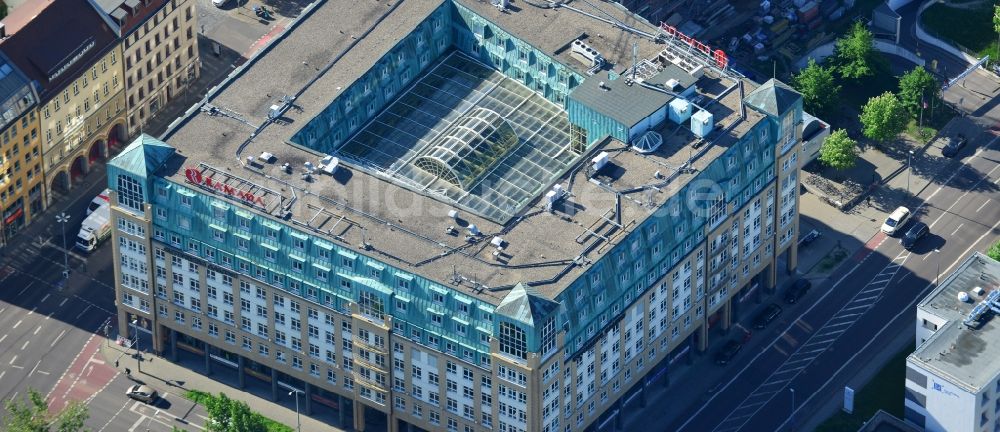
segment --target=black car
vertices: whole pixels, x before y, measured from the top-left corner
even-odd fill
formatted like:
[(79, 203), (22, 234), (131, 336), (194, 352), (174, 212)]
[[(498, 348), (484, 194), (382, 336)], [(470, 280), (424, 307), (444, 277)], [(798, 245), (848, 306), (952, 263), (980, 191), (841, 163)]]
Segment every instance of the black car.
[(811, 282), (806, 279), (799, 279), (786, 291), (784, 299), (786, 303), (793, 304), (806, 294), (811, 287)]
[(946, 145), (942, 149), (942, 155), (946, 157), (954, 157), (958, 153), (960, 149), (966, 145), (967, 141), (966, 137), (959, 133), (956, 137), (951, 137)]
[(779, 305), (772, 303), (759, 313), (754, 320), (753, 325), (755, 329), (763, 329), (780, 315), (783, 309)]
[(742, 344), (736, 340), (730, 340), (716, 353), (715, 358), (716, 363), (722, 365), (728, 364), (742, 349)]
[(901, 239), (901, 244), (905, 249), (910, 250), (917, 242), (921, 238), (925, 236), (929, 233), (929, 228), (927, 224), (922, 222), (916, 222), (908, 230)]

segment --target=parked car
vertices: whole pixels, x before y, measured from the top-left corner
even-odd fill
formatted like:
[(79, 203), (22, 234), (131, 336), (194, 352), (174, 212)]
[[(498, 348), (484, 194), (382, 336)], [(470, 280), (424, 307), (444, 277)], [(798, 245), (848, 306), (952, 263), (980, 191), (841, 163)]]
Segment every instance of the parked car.
[(956, 156), (960, 149), (964, 147), (967, 143), (966, 137), (962, 134), (956, 134), (958, 135), (949, 139), (947, 144), (942, 148), (942, 155), (946, 157), (952, 157)]
[(905, 249), (909, 250), (916, 244), (918, 240), (925, 236), (929, 233), (929, 228), (927, 224), (922, 222), (916, 222), (910, 227), (900, 240), (902, 245)]
[(222, 8), (225, 4), (229, 2), (229, 0), (212, 0), (213, 5), (219, 8)]
[(806, 279), (799, 279), (787, 290), (784, 299), (786, 303), (791, 304), (795, 303), (806, 294), (811, 287), (811, 282)]
[(783, 309), (778, 305), (773, 303), (769, 305), (756, 316), (753, 323), (754, 328), (759, 329), (763, 329), (780, 315)]
[(904, 206), (900, 206), (889, 215), (881, 227), (881, 231), (891, 236), (900, 230), (908, 220), (911, 214), (910, 210)]
[(145, 385), (135, 385), (127, 389), (126, 396), (133, 399), (147, 403), (151, 403), (155, 401), (158, 395), (156, 391), (150, 387)]
[(739, 341), (735, 340), (730, 340), (716, 353), (715, 358), (716, 363), (722, 365), (728, 364), (741, 350), (743, 345)]

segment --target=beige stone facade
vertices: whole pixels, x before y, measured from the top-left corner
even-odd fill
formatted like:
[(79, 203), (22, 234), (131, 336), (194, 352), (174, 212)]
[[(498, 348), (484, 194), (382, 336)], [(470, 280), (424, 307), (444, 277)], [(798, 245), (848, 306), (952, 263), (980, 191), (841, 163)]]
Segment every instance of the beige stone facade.
[(109, 154), (109, 148), (116, 148), (120, 146), (124, 137), (125, 117), (125, 105), (121, 47), (115, 44), (95, 62), (87, 67), (63, 89), (46, 100), (40, 110), (40, 126), (46, 188), (46, 202), (51, 202), (54, 193), (66, 193), (72, 188), (72, 184), (88, 172), (94, 164), (106, 160)]
[(179, 97), (199, 76), (198, 28), (196, 7), (193, 0), (170, 0), (163, 2), (159, 9), (123, 37), (122, 44), (124, 59), (128, 128), (128, 137), (137, 136), (152, 117), (167, 104)]

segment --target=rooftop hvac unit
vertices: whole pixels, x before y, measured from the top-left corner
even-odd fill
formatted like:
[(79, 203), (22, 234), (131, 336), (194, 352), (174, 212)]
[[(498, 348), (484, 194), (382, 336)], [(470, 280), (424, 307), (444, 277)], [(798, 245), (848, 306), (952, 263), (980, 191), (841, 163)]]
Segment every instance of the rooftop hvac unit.
[(324, 160), (321, 166), (322, 171), (329, 175), (333, 175), (336, 171), (339, 165), (339, 158), (331, 156), (327, 156)]
[(598, 59), (602, 57), (600, 53), (582, 41), (577, 39), (572, 42), (572, 52), (581, 56), (591, 62), (591, 66), (596, 64), (600, 61)]
[(266, 151), (261, 153), (259, 157), (260, 160), (266, 163), (271, 163), (275, 158), (275, 156), (271, 153)]
[(697, 137), (704, 138), (710, 134), (714, 127), (714, 117), (712, 113), (706, 110), (701, 110), (691, 116), (691, 130)]
[(677, 91), (680, 84), (680, 83), (677, 79), (673, 78), (670, 78), (672, 79), (667, 80), (665, 84), (666, 89), (672, 92), (676, 92)]
[(595, 172), (601, 169), (608, 163), (609, 159), (609, 155), (606, 151), (602, 151), (596, 156), (592, 160), (592, 167)]
[(669, 103), (668, 110), (668, 116), (670, 120), (677, 124), (680, 124), (686, 121), (691, 117), (692, 111), (691, 103), (687, 100), (682, 98), (675, 98)]
[(504, 242), (504, 241), (501, 237), (497, 236), (491, 239), (490, 243), (495, 247), (499, 248), (503, 246)]
[(476, 225), (472, 224), (470, 224), (467, 228), (469, 233), (474, 236), (481, 234), (481, 232)]
[(964, 291), (960, 291), (957, 295), (957, 299), (961, 302), (965, 303), (969, 301), (970, 300), (970, 296)]
[(985, 290), (981, 287), (978, 286), (974, 288), (973, 287), (972, 292), (978, 296), (982, 296), (985, 292)]
[(459, 212), (456, 210), (452, 209), (448, 211), (448, 216), (453, 219), (458, 219), (459, 216)]

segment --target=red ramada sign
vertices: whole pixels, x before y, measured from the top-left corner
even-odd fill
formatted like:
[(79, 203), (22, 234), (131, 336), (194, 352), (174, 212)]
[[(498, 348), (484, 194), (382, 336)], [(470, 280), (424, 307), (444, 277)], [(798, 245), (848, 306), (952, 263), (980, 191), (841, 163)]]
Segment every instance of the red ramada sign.
[(200, 171), (194, 168), (186, 168), (185, 175), (188, 181), (201, 187), (215, 191), (217, 193), (231, 197), (249, 204), (261, 207), (266, 207), (262, 196), (257, 196), (251, 193), (240, 190), (224, 183), (218, 182), (209, 177), (204, 177)]

